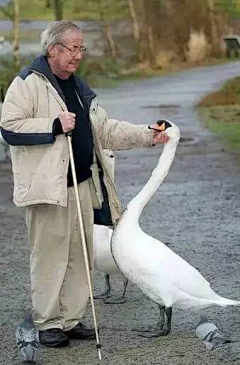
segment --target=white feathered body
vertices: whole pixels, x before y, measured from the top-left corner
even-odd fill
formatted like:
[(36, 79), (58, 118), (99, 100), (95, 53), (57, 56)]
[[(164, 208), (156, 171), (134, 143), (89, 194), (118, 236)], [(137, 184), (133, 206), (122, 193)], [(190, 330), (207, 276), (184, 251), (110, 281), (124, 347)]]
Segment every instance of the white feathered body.
[(155, 302), (168, 307), (175, 306), (181, 308), (205, 306), (216, 304), (224, 306), (229, 304), (238, 304), (238, 303), (221, 297), (212, 290), (208, 281), (193, 267), (181, 257), (166, 246), (160, 241), (143, 232), (139, 226), (133, 226), (127, 210), (126, 210), (123, 215), (121, 220), (114, 232), (113, 240), (114, 242), (114, 256), (120, 269), (128, 279), (138, 286), (145, 294)]
[(165, 178), (168, 172), (175, 155), (176, 148), (179, 138), (178, 127), (174, 126), (166, 130), (170, 137), (170, 141), (164, 146), (158, 165), (153, 172), (151, 177), (147, 183), (137, 196), (129, 203), (113, 233), (111, 245), (114, 258), (119, 268), (129, 280), (135, 284), (150, 298), (156, 303), (170, 307), (174, 305), (181, 308), (192, 307), (207, 306), (215, 304), (222, 306), (240, 304), (240, 302), (230, 300), (221, 297), (214, 292), (205, 278), (193, 267), (178, 255), (160, 241), (143, 232), (138, 223), (139, 217), (143, 208)]
[(0, 143), (3, 147), (4, 145), (4, 148), (8, 147), (8, 145), (6, 141), (4, 140), (2, 136), (1, 131), (0, 132)]
[(1, 132), (0, 133), (0, 144), (5, 145), (3, 146), (7, 146), (7, 144), (3, 138)]
[(94, 259), (94, 265), (95, 269), (103, 272), (110, 275), (121, 275), (121, 273), (116, 265), (111, 252), (111, 248), (110, 243), (113, 230), (105, 226), (99, 225), (94, 225), (93, 237)]
[[(122, 275), (117, 266), (112, 256), (110, 243), (113, 230), (106, 226), (98, 225), (94, 225), (93, 236), (94, 263), (95, 269), (103, 272), (110, 275), (115, 275), (120, 276)], [(108, 170), (113, 180), (114, 180), (114, 175), (115, 161), (112, 150), (104, 150), (106, 159), (108, 166)]]

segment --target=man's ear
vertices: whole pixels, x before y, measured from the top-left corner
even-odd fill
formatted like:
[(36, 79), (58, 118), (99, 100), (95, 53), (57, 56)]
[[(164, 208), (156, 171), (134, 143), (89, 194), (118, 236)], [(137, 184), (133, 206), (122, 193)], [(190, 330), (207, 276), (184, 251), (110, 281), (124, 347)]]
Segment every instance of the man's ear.
[(48, 47), (48, 54), (51, 55), (49, 56), (53, 58), (55, 55), (55, 50), (56, 50), (54, 45), (52, 45)]

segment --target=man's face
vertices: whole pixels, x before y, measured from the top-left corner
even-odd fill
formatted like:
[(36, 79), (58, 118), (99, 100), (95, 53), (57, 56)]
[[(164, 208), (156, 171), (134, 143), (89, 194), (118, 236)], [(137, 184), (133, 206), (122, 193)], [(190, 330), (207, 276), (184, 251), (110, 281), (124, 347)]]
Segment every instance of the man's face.
[(81, 61), (83, 52), (81, 52), (81, 47), (83, 47), (83, 38), (82, 33), (74, 29), (69, 29), (63, 33), (62, 40), (61, 38), (61, 43), (49, 47), (49, 51), (51, 59), (54, 65), (54, 68), (58, 73), (68, 77), (78, 69), (80, 61)]

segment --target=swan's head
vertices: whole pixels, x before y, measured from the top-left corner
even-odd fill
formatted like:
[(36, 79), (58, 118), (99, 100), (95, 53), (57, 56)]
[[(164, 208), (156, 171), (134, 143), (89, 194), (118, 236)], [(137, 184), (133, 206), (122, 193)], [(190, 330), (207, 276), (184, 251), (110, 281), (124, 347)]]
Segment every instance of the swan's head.
[(157, 131), (164, 131), (170, 138), (169, 142), (168, 143), (174, 142), (178, 142), (180, 138), (180, 131), (179, 129), (174, 123), (167, 120), (158, 120), (155, 125), (151, 126), (150, 125), (150, 129), (153, 129)]

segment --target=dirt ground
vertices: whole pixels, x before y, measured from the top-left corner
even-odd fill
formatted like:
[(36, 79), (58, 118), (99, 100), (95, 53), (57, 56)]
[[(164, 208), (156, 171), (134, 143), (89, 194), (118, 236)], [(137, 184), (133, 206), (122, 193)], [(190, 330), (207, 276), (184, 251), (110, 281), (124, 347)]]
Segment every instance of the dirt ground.
[[(219, 140), (203, 128), (194, 105), (202, 95), (220, 86), (221, 82), (240, 73), (240, 61), (225, 65), (198, 69), (168, 76), (132, 83), (126, 83), (113, 90), (96, 90), (100, 97), (101, 104), (107, 109), (112, 117), (132, 121), (137, 124), (149, 123), (162, 117), (172, 120), (180, 127), (182, 138), (173, 164), (167, 178), (141, 215), (141, 226), (148, 233), (164, 242), (200, 271), (218, 294), (240, 301), (240, 155), (225, 151)], [(139, 337), (132, 331), (133, 327), (145, 324), (153, 324), (157, 317), (157, 307), (131, 283), (127, 289), (126, 303), (119, 305), (106, 305), (101, 301), (96, 301), (97, 318), (99, 323), (103, 357), (102, 364), (117, 365), (201, 365), (240, 364), (240, 307), (212, 307), (200, 312), (173, 310), (172, 331), (167, 337), (148, 339)], [(1, 244), (0, 265), (0, 365), (14, 365), (21, 364), (21, 356), (15, 344), (14, 333), (17, 325), (23, 317), (25, 310), (30, 304), (29, 258), (23, 209), (16, 208), (12, 202), (12, 181), (11, 166), (9, 162), (0, 162), (0, 240)], [(142, 149), (116, 153), (116, 179), (119, 192), (124, 204), (132, 198), (146, 182), (157, 162), (161, 149), (157, 147), (150, 149)], [(38, 363), (42, 365), (52, 364), (57, 365), (98, 365), (97, 353), (94, 341), (86, 342), (71, 341), (71, 347), (64, 349), (52, 349), (40, 348)], [(194, 333), (201, 313), (205, 315), (233, 340), (230, 344), (222, 345), (209, 353)], [(103, 283), (102, 274), (96, 272), (94, 285), (95, 291), (99, 291)], [(122, 281), (115, 278), (112, 283), (116, 292), (121, 291)], [(84, 323), (92, 325), (90, 306), (84, 319)]]

